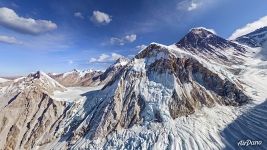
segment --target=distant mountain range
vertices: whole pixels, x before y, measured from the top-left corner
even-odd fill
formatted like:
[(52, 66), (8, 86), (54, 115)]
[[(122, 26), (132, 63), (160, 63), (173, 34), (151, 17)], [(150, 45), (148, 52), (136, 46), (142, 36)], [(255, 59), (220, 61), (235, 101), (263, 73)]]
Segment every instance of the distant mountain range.
[[(267, 26), (231, 41), (227, 40), (204, 28), (194, 28), (179, 41), (175, 44), (168, 46), (156, 43), (152, 43), (130, 60), (122, 57), (104, 71), (87, 70), (83, 71), (75, 70), (60, 74), (46, 73), (39, 71), (24, 77), (12, 80), (0, 79), (0, 137), (0, 149), (145, 149), (221, 149), (226, 148), (238, 149), (237, 141), (242, 139), (261, 140), (267, 139), (267, 124), (261, 121), (267, 119), (267, 115), (260, 115), (267, 112), (267, 107), (264, 102), (267, 98), (267, 65), (266, 56)], [(264, 149), (267, 145), (264, 143), (257, 148)], [(253, 129), (261, 131), (259, 132), (251, 133)], [(247, 111), (249, 115), (242, 117)]]

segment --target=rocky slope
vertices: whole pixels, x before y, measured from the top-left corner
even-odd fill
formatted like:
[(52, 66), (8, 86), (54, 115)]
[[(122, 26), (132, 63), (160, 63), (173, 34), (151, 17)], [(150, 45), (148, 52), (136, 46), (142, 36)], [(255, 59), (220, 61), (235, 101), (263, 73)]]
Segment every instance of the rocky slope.
[(45, 74), (41, 72), (37, 72), (26, 77), (15, 80), (8, 85), (1, 87), (0, 100), (1, 98), (0, 113), (0, 134), (1, 138), (0, 143), (0, 149), (31, 149), (36, 148), (54, 139), (54, 137), (49, 138), (49, 133), (55, 126), (58, 119), (63, 113), (66, 107), (66, 103), (53, 100), (49, 95), (56, 90), (64, 90), (64, 87), (62, 86)]
[(103, 73), (101, 71), (87, 70), (82, 71), (74, 69), (75, 70), (73, 70), (69, 72), (58, 74), (51, 74), (53, 73), (48, 74), (49, 76), (57, 81), (61, 84), (67, 87), (82, 86), (87, 86), (95, 84), (97, 82), (93, 79)]

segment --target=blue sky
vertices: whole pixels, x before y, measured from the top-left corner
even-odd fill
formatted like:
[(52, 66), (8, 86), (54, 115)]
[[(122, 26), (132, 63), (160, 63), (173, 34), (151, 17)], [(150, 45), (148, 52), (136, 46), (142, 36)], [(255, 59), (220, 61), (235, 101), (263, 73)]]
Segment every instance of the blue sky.
[(267, 15), (267, 0), (170, 0), (166, 1), (160, 0), (71, 0), (8, 0), (0, 0), (0, 76), (19, 75), (24, 75), (37, 70), (42, 70), (46, 72), (64, 72), (75, 68), (80, 69), (104, 69), (120, 56), (130, 57), (135, 54), (143, 47), (152, 42), (156, 42), (168, 45), (176, 42), (192, 28), (202, 26), (208, 28), (214, 29), (218, 35), (227, 38), (237, 29), (242, 27), (249, 23), (259, 19)]

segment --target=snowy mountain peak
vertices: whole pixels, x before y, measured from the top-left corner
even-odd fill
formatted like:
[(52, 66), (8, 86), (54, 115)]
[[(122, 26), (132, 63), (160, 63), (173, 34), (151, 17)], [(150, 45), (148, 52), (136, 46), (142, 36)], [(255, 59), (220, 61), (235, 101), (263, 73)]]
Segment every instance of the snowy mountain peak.
[(239, 51), (245, 51), (245, 49), (237, 44), (227, 40), (217, 35), (212, 31), (204, 28), (192, 28), (188, 34), (187, 34), (178, 42), (176, 44), (177, 47), (189, 50), (195, 52), (195, 53), (200, 52), (212, 52), (218, 50), (218, 49), (221, 50), (228, 48), (233, 48)]
[(47, 74), (41, 71), (36, 71), (38, 72), (30, 73), (27, 77), (27, 78), (32, 79), (37, 79), (46, 78), (50, 78), (51, 79)]
[(31, 73), (26, 77), (29, 78), (38, 79), (47, 78), (53, 80), (53, 79), (44, 72), (42, 71), (36, 71), (38, 72)]
[(215, 34), (215, 32), (209, 29), (207, 29), (203, 27), (195, 27), (197, 28), (192, 28), (189, 33), (194, 33), (192, 34), (198, 35), (203, 37), (207, 37), (207, 36)]
[(234, 40), (238, 42), (239, 42), (239, 43), (247, 45), (251, 47), (260, 47), (264, 45), (267, 41), (267, 26), (265, 27), (263, 27), (256, 30), (252, 32), (237, 38), (237, 39)]
[(66, 89), (66, 88), (50, 77), (45, 73), (41, 71), (37, 71), (37, 72), (29, 74), (28, 76), (22, 77), (16, 79), (11, 81), (7, 86), (4, 91), (6, 95), (12, 95), (12, 93), (16, 93), (26, 91), (36, 91), (36, 90), (47, 94), (51, 94), (55, 91), (59, 90), (60, 91), (65, 91)]
[(74, 72), (79, 72), (79, 70), (75, 69), (71, 70)]
[(65, 77), (71, 75), (78, 75), (79, 77), (83, 77), (87, 74), (95, 72), (99, 72), (100, 71), (91, 70), (93, 69), (83, 70), (73, 69), (72, 71), (66, 72), (62, 74), (58, 74), (59, 76), (62, 75)]
[(65, 90), (65, 87), (60, 84), (55, 80), (53, 79), (45, 73), (41, 71), (37, 71), (36, 73), (32, 73), (27, 76), (26, 78), (21, 78), (23, 79), (16, 81), (19, 82), (24, 83), (22, 82), (37, 84), (46, 89), (54, 89)]
[(124, 57), (121, 57), (117, 59), (114, 64), (109, 67), (110, 68), (121, 66), (125, 66), (129, 61), (129, 59)]
[(118, 63), (123, 63), (121, 64), (128, 63), (129, 59), (128, 59), (124, 57), (122, 57), (118, 58), (115, 62), (115, 64)]
[(156, 51), (159, 49), (160, 49), (164, 47), (168, 47), (166, 46), (158, 43), (152, 42), (154, 43), (149, 44), (146, 48), (139, 52), (135, 57), (135, 58), (139, 58), (150, 57), (148, 55), (151, 53), (149, 52)]
[(68, 87), (71, 86), (88, 86), (92, 84), (94, 78), (98, 76), (102, 73), (102, 71), (90, 69), (84, 70), (73, 69), (73, 70), (64, 73), (56, 74), (51, 74), (53, 73), (48, 74), (49, 76), (57, 81), (61, 84)]

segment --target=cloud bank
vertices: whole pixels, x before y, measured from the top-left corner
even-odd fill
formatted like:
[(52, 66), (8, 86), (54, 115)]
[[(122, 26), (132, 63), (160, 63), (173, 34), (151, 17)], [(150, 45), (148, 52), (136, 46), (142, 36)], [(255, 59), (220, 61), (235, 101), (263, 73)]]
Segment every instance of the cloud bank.
[(0, 8), (0, 25), (7, 28), (15, 31), (21, 33), (27, 34), (36, 35), (50, 31), (57, 29), (57, 25), (51, 21), (47, 20), (37, 20), (30, 18), (26, 18), (18, 16), (14, 10), (5, 7), (1, 7), (3, 8)]
[(22, 42), (17, 40), (15, 37), (6, 36), (4, 35), (0, 35), (0, 41), (1, 43), (12, 44), (22, 44)]

